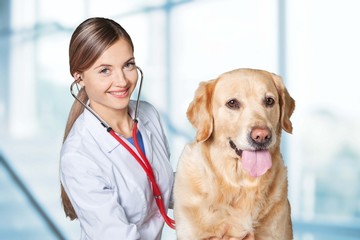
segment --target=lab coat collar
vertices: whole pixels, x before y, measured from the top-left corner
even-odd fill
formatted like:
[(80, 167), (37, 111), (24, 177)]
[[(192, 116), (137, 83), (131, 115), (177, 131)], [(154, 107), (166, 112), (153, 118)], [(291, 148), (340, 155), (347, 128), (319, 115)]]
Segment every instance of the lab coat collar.
[[(84, 109), (84, 122), (88, 130), (95, 140), (100, 143), (99, 146), (104, 148), (105, 151), (109, 153), (121, 144), (117, 140), (108, 133), (107, 134), (107, 130), (99, 121), (93, 114), (86, 109)], [(143, 134), (144, 143), (145, 151), (148, 153), (145, 155), (151, 155), (151, 147), (148, 146), (149, 140), (145, 140), (144, 138), (151, 139), (151, 132), (146, 128), (150, 120), (142, 114), (139, 109), (138, 118), (138, 130)], [(135, 107), (136, 101), (130, 101), (129, 106), (129, 115), (133, 118), (135, 114)]]

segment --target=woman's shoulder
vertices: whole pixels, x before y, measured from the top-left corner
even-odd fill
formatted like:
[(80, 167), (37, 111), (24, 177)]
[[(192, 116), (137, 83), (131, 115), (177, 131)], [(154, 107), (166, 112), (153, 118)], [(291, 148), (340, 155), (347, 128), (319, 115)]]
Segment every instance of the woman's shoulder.
[[(154, 116), (155, 114), (157, 118), (159, 114), (157, 109), (151, 103), (147, 101), (141, 100), (138, 107), (139, 115), (150, 116)], [(136, 101), (132, 101), (132, 103), (134, 111), (135, 111), (136, 103)]]
[[(145, 111), (156, 111), (156, 109), (153, 104), (152, 104), (149, 102), (144, 100), (140, 100), (139, 103), (139, 110), (142, 111), (140, 110)], [(134, 106), (136, 105), (136, 101), (133, 101)]]
[(84, 169), (94, 168), (97, 164), (97, 160), (94, 156), (101, 152), (98, 145), (95, 137), (91, 133), (85, 123), (86, 121), (83, 113), (75, 122), (73, 126), (63, 144), (61, 148), (60, 155), (60, 160), (61, 168), (66, 166), (70, 168), (78, 168), (75, 166), (89, 166)]
[(82, 154), (82, 152), (90, 146), (90, 148), (93, 148), (95, 144), (94, 138), (91, 135), (88, 129), (86, 118), (84, 113), (82, 113), (76, 120), (73, 125), (71, 129), (62, 146), (62, 150), (61, 151), (63, 154), (68, 153), (72, 153)]

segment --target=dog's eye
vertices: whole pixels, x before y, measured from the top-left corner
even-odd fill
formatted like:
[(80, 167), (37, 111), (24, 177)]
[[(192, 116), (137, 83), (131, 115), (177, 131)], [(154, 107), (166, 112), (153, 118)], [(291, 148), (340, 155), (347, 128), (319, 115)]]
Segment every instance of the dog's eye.
[(266, 107), (270, 107), (274, 105), (275, 104), (275, 100), (271, 97), (266, 97), (265, 99), (265, 103)]
[(226, 106), (231, 109), (235, 110), (240, 108), (240, 102), (236, 99), (232, 99), (230, 100), (226, 103)]

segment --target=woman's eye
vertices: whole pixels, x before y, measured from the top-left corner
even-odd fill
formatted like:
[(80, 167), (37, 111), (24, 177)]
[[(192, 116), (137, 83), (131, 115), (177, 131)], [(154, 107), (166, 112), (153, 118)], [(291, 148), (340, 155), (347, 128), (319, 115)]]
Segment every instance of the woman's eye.
[(233, 99), (229, 100), (226, 104), (226, 105), (229, 109), (236, 110), (240, 108), (240, 102), (236, 99)]
[(136, 65), (135, 66), (135, 62), (129, 62), (125, 64), (124, 68), (127, 70), (133, 70), (134, 69)]
[(275, 100), (271, 97), (266, 97), (265, 99), (265, 103), (266, 107), (270, 107), (274, 105), (275, 104)]
[(110, 73), (110, 69), (106, 68), (104, 68), (100, 70), (100, 73), (105, 74), (109, 74)]

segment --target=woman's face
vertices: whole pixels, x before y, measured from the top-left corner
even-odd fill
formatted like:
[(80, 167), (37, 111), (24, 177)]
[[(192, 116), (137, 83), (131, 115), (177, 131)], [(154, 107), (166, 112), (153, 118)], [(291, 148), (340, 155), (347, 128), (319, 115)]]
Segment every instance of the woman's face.
[(90, 107), (101, 116), (103, 116), (113, 111), (126, 110), (132, 93), (137, 83), (138, 75), (132, 49), (129, 43), (123, 39), (117, 41), (106, 50), (103, 53), (92, 66), (81, 74), (82, 80), (80, 83), (84, 86), (90, 101)]

